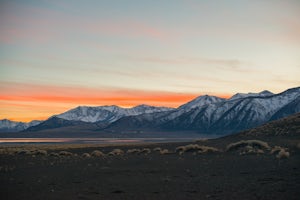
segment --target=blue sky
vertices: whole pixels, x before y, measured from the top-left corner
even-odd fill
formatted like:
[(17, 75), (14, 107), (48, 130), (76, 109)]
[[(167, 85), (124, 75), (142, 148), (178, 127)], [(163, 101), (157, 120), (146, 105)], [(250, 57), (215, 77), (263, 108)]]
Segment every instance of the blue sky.
[[(116, 104), (123, 106), (132, 106), (146, 100), (141, 96), (157, 96), (157, 101), (148, 103), (159, 105), (177, 106), (187, 99), (203, 94), (209, 94), (221, 96), (230, 96), (237, 92), (257, 92), (266, 89), (276, 93), (300, 85), (300, 1), (261, 1), (257, 0), (239, 1), (235, 0), (221, 1), (198, 1), (194, 0), (176, 1), (58, 1), (43, 0), (39, 1), (12, 1), (0, 1), (0, 90), (1, 94), (0, 110), (4, 115), (21, 110), (28, 111), (25, 107), (37, 103), (41, 119), (51, 111), (42, 109), (47, 105), (57, 108), (55, 112), (71, 107), (78, 103), (91, 105)], [(101, 97), (111, 95), (120, 99), (131, 95), (133, 101), (125, 100), (101, 101)], [(178, 100), (169, 105), (164, 99), (178, 95)], [(79, 94), (83, 92), (98, 100), (90, 101)], [(62, 101), (66, 95), (73, 98), (73, 103)], [(41, 101), (41, 96), (51, 99)]]

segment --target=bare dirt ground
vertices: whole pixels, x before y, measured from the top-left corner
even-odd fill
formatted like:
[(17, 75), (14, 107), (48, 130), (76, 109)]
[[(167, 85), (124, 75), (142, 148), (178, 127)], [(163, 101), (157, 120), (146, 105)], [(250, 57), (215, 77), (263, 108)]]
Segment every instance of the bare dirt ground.
[[(194, 142), (199, 145), (205, 145), (218, 148), (221, 152), (208, 153), (186, 152), (181, 155), (173, 153), (178, 146), (190, 143), (148, 144), (116, 146), (91, 145), (79, 146), (65, 145), (51, 146), (23, 146), (15, 148), (2, 147), (0, 155), (0, 199), (84, 199), (146, 199), (220, 199), (224, 200), (243, 199), (280, 200), (285, 199), (294, 200), (299, 199), (300, 189), (300, 150), (297, 146), (300, 138), (279, 139), (265, 138), (271, 147), (278, 145), (288, 148), (289, 158), (279, 160), (266, 149), (263, 154), (252, 154), (240, 155), (240, 150), (226, 152), (225, 148), (229, 143), (239, 141), (241, 138), (229, 138)], [(89, 153), (97, 149), (106, 154), (116, 148), (124, 150), (124, 155), (117, 155), (83, 158), (82, 153)], [(151, 153), (145, 154), (127, 154), (127, 149), (141, 148), (150, 148)], [(50, 156), (49, 153), (59, 153), (62, 149), (74, 154), (70, 156)], [(162, 154), (152, 151), (156, 147), (167, 149), (172, 153)], [(45, 149), (48, 155), (32, 155), (35, 149)], [(26, 150), (26, 148), (32, 152), (26, 155), (19, 150)]]

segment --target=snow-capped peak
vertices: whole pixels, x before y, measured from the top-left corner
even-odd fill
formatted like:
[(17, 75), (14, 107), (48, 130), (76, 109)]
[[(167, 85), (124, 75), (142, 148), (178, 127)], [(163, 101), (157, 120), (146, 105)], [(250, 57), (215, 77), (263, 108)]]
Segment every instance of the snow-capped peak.
[(8, 128), (12, 128), (17, 126), (19, 122), (11, 121), (7, 119), (3, 119), (1, 120), (0, 121), (0, 128), (5, 128), (3, 127)]
[(230, 100), (243, 98), (252, 97), (265, 97), (269, 96), (274, 95), (273, 93), (267, 90), (264, 90), (264, 91), (257, 93), (238, 93), (234, 95), (230, 98)]
[(154, 106), (149, 105), (145, 104), (142, 104), (132, 107), (132, 109), (137, 108), (149, 108), (149, 107), (153, 108)]
[(55, 116), (57, 117), (68, 120), (78, 121), (91, 122), (96, 122), (100, 121), (105, 122), (113, 122), (125, 116), (130, 116), (148, 113), (160, 112), (172, 110), (172, 108), (161, 107), (157, 107), (145, 105), (141, 105), (131, 108), (122, 108), (117, 106), (111, 105), (113, 106), (100, 106), (96, 107), (82, 106), (77, 107), (66, 112)]
[(224, 101), (225, 99), (219, 97), (206, 95), (202, 95), (204, 96), (200, 96), (189, 102), (179, 107), (179, 109), (189, 110), (194, 108), (199, 107), (210, 104), (217, 103)]
[(275, 95), (273, 93), (267, 90), (265, 90), (263, 91), (257, 94), (259, 94), (259, 96), (268, 96)]
[(27, 123), (25, 122), (12, 121), (7, 119), (3, 119), (1, 120), (0, 121), (0, 131), (21, 131), (29, 127), (37, 125), (43, 121), (36, 120), (34, 120), (32, 121)]

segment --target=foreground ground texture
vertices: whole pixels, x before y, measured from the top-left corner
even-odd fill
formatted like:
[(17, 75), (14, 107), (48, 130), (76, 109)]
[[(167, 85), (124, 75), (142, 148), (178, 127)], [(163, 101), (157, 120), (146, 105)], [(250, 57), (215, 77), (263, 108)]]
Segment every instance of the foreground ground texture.
[[(265, 138), (270, 148), (254, 144), (234, 148), (229, 151), (225, 149), (231, 143), (238, 142), (239, 138), (215, 140), (192, 142), (199, 145), (188, 148), (175, 149), (179, 146), (184, 146), (192, 143), (180, 143), (132, 145), (115, 146), (80, 145), (36, 146), (2, 147), (0, 157), (0, 199), (110, 199), (191, 199), (275, 199), (300, 199), (300, 148), (298, 139), (286, 140), (281, 139), (273, 140)], [(286, 147), (290, 157), (285, 156), (278, 158), (278, 152), (270, 154), (275, 145)], [(120, 149), (124, 151), (118, 153), (107, 155), (114, 149)], [(99, 150), (105, 154), (104, 156), (100, 154), (90, 155), (95, 150)], [(202, 148), (203, 145), (218, 148), (207, 150)], [(148, 148), (142, 152), (136, 150), (126, 153), (130, 149), (143, 149)], [(158, 146), (163, 150), (153, 151)], [(73, 154), (68, 155), (64, 150)]]

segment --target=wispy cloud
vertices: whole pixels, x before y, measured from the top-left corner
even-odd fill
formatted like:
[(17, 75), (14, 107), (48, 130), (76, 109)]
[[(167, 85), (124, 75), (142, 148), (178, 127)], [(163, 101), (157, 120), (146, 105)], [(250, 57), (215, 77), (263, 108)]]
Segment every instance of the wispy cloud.
[(139, 58), (131, 58), (134, 60), (142, 62), (155, 63), (165, 64), (170, 65), (178, 65), (183, 66), (192, 65), (196, 65), (200, 67), (211, 67), (222, 70), (230, 70), (244, 72), (248, 72), (252, 71), (259, 72), (256, 70), (252, 70), (248, 67), (254, 65), (254, 63), (247, 61), (243, 61), (236, 59), (228, 59), (208, 58), (186, 57), (171, 58), (151, 57), (143, 57)]
[[(137, 20), (128, 20), (124, 19), (120, 20), (112, 19), (90, 18), (63, 13), (56, 10), (30, 6), (31, 5), (23, 5), (21, 9), (15, 2), (7, 9), (11, 8), (11, 12), (6, 12), (0, 21), (1, 26), (0, 33), (0, 42), (5, 43), (14, 43), (22, 41), (28, 41), (40, 44), (41, 43), (48, 43), (60, 41), (67, 41), (71, 39), (82, 40), (88, 36), (98, 37), (100, 36), (138, 39), (138, 38), (159, 40), (160, 42), (167, 41), (174, 35), (161, 27)], [(19, 16), (15, 13), (19, 9), (28, 14), (25, 16)], [(18, 9), (14, 10), (16, 6)]]
[[(299, 19), (283, 19), (281, 22), (282, 26), (284, 27), (283, 32), (286, 37), (285, 37), (287, 41), (300, 43), (300, 23)], [(300, 18), (300, 13), (299, 15)], [(300, 8), (299, 11), (300, 12)]]
[(300, 80), (298, 79), (297, 78), (292, 80), (293, 79), (289, 79), (283, 76), (278, 76), (278, 75), (274, 77), (275, 78), (271, 80), (277, 84), (285, 84), (285, 85), (287, 84), (293, 86), (300, 86)]

